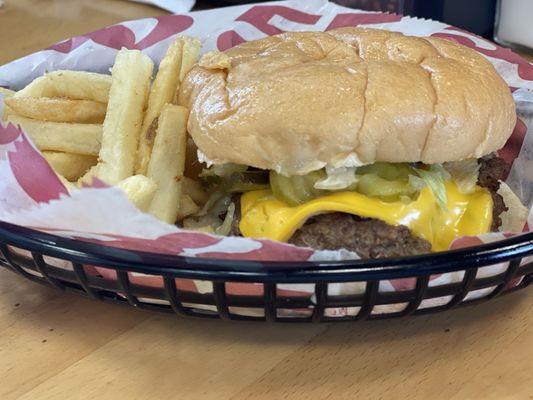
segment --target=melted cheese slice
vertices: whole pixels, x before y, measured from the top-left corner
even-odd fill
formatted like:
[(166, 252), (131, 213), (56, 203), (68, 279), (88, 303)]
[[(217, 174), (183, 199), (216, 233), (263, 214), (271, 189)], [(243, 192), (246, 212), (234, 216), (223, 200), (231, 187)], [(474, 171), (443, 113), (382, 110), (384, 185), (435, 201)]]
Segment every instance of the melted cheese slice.
[(488, 191), (478, 186), (472, 194), (461, 194), (454, 182), (447, 182), (446, 186), (448, 201), (446, 210), (441, 209), (428, 188), (423, 189), (417, 199), (411, 203), (395, 202), (386, 202), (375, 198), (371, 198), (356, 192), (340, 192), (318, 198), (301, 205), (292, 207), (274, 197), (269, 190), (252, 191), (241, 195), (241, 213), (240, 230), (244, 237), (263, 238), (286, 242), (304, 224), (306, 220), (314, 215), (331, 212), (342, 212), (362, 217), (379, 219), (391, 225), (403, 225), (408, 227), (414, 235), (425, 239), (431, 243), (433, 251), (447, 250), (454, 239), (467, 235), (474, 235), (489, 232), (492, 222), (492, 200)]

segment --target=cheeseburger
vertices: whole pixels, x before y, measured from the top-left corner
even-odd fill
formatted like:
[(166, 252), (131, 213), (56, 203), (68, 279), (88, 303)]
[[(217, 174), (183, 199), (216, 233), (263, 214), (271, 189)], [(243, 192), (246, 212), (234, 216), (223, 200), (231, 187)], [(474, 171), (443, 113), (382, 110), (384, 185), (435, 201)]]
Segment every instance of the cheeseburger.
[(200, 214), (182, 222), (186, 228), (210, 225), (218, 233), (276, 240), (316, 249), (347, 249), (369, 258), (410, 255), (447, 249), (455, 238), (501, 230), (521, 230), (526, 211), (502, 180), (508, 167), (495, 153), (506, 143), (516, 123), (515, 105), (508, 87), (489, 62), (473, 50), (443, 39), (405, 36), (399, 33), (372, 29), (344, 28), (325, 32), (286, 33), (242, 44), (224, 52), (208, 52), (187, 75), (179, 94), (179, 103), (191, 109), (187, 128), (198, 150), (198, 158), (207, 165), (200, 176), (211, 191), (212, 198)]

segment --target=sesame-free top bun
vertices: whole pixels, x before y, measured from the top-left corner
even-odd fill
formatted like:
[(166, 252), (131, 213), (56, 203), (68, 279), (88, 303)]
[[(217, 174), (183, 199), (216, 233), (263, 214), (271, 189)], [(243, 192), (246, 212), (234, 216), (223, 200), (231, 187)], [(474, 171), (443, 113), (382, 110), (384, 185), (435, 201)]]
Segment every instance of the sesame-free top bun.
[(509, 89), (488, 60), (473, 50), (440, 38), (419, 38), (382, 30), (354, 28), (343, 28), (324, 32), (286, 33), (239, 45), (223, 53), (208, 52), (188, 74), (180, 90), (179, 103), (190, 108), (188, 127), (190, 134), (205, 157), (216, 164), (229, 162), (275, 170), (287, 175), (302, 174), (327, 166), (354, 166), (378, 161), (435, 163), (480, 157), (501, 148), (509, 137), (516, 122), (515, 106)]

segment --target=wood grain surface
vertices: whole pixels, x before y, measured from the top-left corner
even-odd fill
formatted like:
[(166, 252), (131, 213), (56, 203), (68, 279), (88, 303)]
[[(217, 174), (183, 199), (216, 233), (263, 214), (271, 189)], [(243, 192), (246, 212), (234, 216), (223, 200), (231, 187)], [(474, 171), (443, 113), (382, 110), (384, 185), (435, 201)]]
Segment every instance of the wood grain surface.
[[(533, 399), (533, 292), (529, 289), (480, 305), (434, 315), (387, 321), (320, 325), (298, 324), (233, 323), (220, 321), (185, 319), (170, 315), (161, 315), (108, 305), (67, 294), (29, 282), (6, 270), (0, 269), (0, 399), (130, 399), (299, 399)], [(61, 39), (120, 21), (163, 14), (159, 9), (125, 1), (99, 0), (7, 0), (0, 12), (0, 64), (47, 46)]]
[(189, 319), (156, 314), (109, 305), (67, 294), (29, 282), (6, 270), (0, 269), (0, 399), (217, 399), (455, 399), (532, 399), (531, 371), (533, 367), (533, 294), (529, 289), (494, 300), (490, 303), (434, 315), (395, 320), (340, 324), (271, 324)]

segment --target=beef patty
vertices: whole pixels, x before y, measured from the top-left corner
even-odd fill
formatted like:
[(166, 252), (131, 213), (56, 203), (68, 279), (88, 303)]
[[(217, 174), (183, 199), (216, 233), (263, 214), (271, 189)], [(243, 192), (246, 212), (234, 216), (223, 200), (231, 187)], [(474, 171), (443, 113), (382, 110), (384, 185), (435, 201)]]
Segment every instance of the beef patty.
[(431, 252), (431, 246), (429, 242), (413, 235), (406, 226), (393, 226), (376, 219), (361, 218), (350, 214), (337, 213), (324, 214), (311, 218), (292, 236), (289, 242), (299, 246), (330, 250), (342, 248), (358, 253), (363, 258), (378, 258), (413, 255)]
[(500, 186), (500, 181), (508, 175), (509, 167), (507, 164), (502, 158), (490, 155), (479, 160), (480, 167), (477, 185), (485, 188), (490, 192), (493, 202), (493, 214), (491, 231), (497, 231), (501, 224), (501, 213), (508, 210), (501, 195), (497, 193)]
[[(380, 220), (365, 218), (343, 213), (336, 212), (327, 214), (321, 214), (309, 219), (290, 239), (288, 243), (320, 250), (333, 250), (343, 248), (357, 253), (363, 258), (381, 258), (413, 255), (431, 252), (431, 244), (424, 239), (414, 236), (406, 226), (392, 226)], [(480, 166), (478, 185), (484, 187), (489, 190), (494, 204), (493, 213), (492, 231), (496, 231), (501, 224), (500, 214), (507, 209), (502, 198), (497, 192), (500, 186), (499, 182), (507, 173), (508, 167), (504, 160), (493, 155), (479, 160)], [(233, 222), (231, 235), (239, 236), (240, 206), (238, 196), (236, 196), (236, 214)]]

